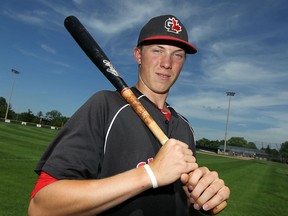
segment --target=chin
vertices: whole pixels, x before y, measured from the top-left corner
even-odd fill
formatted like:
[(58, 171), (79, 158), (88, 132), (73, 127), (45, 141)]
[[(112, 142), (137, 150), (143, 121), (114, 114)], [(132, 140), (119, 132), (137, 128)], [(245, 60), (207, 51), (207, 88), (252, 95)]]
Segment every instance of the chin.
[(169, 93), (169, 89), (159, 89), (159, 88), (154, 91), (154, 92), (158, 94), (168, 94)]

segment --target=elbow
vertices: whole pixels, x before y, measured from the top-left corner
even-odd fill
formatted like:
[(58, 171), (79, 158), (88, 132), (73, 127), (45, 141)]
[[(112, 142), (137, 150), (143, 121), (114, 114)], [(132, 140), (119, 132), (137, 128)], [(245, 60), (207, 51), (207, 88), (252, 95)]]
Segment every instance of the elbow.
[(35, 211), (36, 213), (35, 208), (34, 199), (30, 200), (30, 202), (28, 208), (28, 216), (35, 216), (36, 215)]
[(31, 199), (28, 207), (28, 216), (37, 216), (41, 215), (42, 216), (43, 214), (43, 210), (41, 213), (41, 209), (40, 211), (38, 206), (37, 208), (37, 204), (36, 204), (34, 199), (35, 198)]

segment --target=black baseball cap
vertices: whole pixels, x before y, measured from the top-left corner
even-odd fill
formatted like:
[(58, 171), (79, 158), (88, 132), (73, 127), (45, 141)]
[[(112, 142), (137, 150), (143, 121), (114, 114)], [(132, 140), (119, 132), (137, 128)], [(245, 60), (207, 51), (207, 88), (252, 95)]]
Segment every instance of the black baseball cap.
[(158, 16), (151, 19), (149, 21), (141, 30), (139, 36), (137, 46), (139, 46), (148, 43), (160, 42), (161, 43), (170, 43), (174, 45), (178, 46), (182, 48), (189, 54), (194, 54), (197, 52), (197, 48), (193, 45), (188, 42), (188, 36), (187, 31), (185, 27), (178, 18), (172, 15), (161, 15), (163, 16)]

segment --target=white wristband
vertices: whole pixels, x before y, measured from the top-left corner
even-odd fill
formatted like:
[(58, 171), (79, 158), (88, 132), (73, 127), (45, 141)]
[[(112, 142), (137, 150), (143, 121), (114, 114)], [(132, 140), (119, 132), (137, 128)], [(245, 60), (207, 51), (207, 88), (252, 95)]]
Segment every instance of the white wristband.
[(157, 180), (153, 172), (148, 164), (145, 164), (144, 167), (148, 174), (150, 178), (153, 188), (157, 188), (158, 186)]

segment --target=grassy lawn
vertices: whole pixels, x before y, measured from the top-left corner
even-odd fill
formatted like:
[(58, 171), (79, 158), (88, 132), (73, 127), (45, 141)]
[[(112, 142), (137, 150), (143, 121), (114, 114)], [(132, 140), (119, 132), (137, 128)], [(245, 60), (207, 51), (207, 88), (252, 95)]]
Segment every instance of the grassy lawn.
[(200, 165), (204, 165), (208, 167), (212, 170), (217, 170), (231, 190), (231, 195), (226, 208), (220, 215), (227, 216), (241, 216), (245, 215), (254, 216), (271, 216), (275, 215), (280, 216), (288, 215), (288, 169), (288, 165), (271, 162), (255, 160), (244, 160), (234, 159), (216, 156), (209, 156), (201, 154), (198, 154), (198, 162)]
[[(217, 170), (231, 190), (231, 196), (228, 202), (227, 208), (218, 215), (225, 216), (243, 216), (247, 215), (252, 216), (284, 216), (288, 215), (288, 167), (287, 165), (270, 162), (254, 160), (242, 160), (202, 154), (197, 154), (199, 166), (206, 166), (213, 170)], [(56, 135), (57, 131), (48, 129), (38, 128), (4, 123), (0, 123), (0, 176), (0, 216), (10, 216), (27, 215), (27, 209), (29, 201), (29, 197), (37, 177), (33, 170), (38, 160), (51, 140)]]
[(37, 162), (50, 141), (56, 135), (57, 131), (48, 129), (39, 128), (10, 124), (0, 123), (0, 176), (1, 174), (0, 183), (0, 216), (18, 216), (27, 215), (27, 209), (29, 201), (29, 197), (37, 177), (33, 170)]

